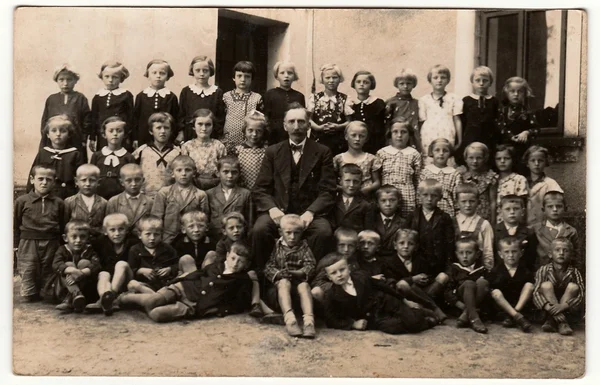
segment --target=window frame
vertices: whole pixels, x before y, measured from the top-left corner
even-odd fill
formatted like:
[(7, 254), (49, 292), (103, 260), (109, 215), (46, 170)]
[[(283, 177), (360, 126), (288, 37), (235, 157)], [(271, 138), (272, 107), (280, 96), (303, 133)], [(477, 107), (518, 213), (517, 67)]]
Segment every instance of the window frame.
[[(488, 35), (488, 21), (493, 18), (516, 15), (518, 22), (517, 72), (514, 76), (520, 76), (526, 78), (524, 72), (526, 67), (527, 49), (527, 38), (528, 28), (527, 17), (529, 13), (542, 11), (544, 10), (487, 10), (485, 11), (479, 11), (480, 35), (479, 45), (480, 53), (478, 59), (479, 65), (488, 65), (487, 61), (488, 53), (487, 45)], [(560, 10), (561, 14), (561, 20), (560, 43), (561, 48), (559, 69), (558, 122), (556, 127), (541, 127), (540, 131), (540, 135), (547, 136), (564, 136), (565, 88), (566, 55), (567, 29), (567, 10)]]

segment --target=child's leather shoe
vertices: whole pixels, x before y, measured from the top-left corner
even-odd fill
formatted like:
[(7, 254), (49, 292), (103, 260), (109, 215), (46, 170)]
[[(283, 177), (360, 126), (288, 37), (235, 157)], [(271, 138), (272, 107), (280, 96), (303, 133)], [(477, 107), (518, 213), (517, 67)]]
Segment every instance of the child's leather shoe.
[(476, 332), (484, 334), (488, 332), (488, 330), (483, 323), (480, 318), (476, 318), (472, 320), (471, 321), (471, 328)]
[(55, 307), (55, 309), (60, 311), (63, 312), (69, 312), (69, 313), (73, 311), (73, 308), (70, 302), (70, 298), (67, 297), (64, 301)]
[(259, 303), (253, 303), (251, 309), (249, 313), (250, 316), (255, 318), (259, 318), (263, 317), (264, 314), (261, 308)]
[(305, 324), (303, 328), (304, 329), (302, 335), (303, 338), (312, 339), (314, 339), (316, 335), (316, 332), (315, 327), (313, 323), (307, 323), (309, 324)]
[(76, 294), (75, 295), (72, 302), (72, 304), (73, 310), (77, 313), (82, 313), (87, 303), (85, 298), (80, 292)]
[(532, 325), (521, 313), (517, 313), (514, 317), (514, 321), (520, 329), (524, 332), (529, 332), (532, 326)]
[(565, 322), (562, 322), (558, 324), (558, 333), (564, 336), (569, 336), (573, 334), (573, 331), (569, 324)]
[(553, 319), (549, 317), (542, 326), (542, 330), (545, 332), (550, 333), (556, 332), (557, 331), (556, 327), (557, 327), (556, 323)]
[(303, 333), (296, 320), (292, 320), (294, 321), (287, 322), (286, 325), (286, 330), (289, 335), (293, 337), (298, 337), (302, 336)]
[(109, 290), (103, 294), (100, 300), (102, 309), (105, 315), (108, 316), (112, 315), (113, 311), (113, 304), (115, 300), (116, 296), (115, 292), (111, 290)]
[(469, 325), (468, 317), (466, 312), (463, 312), (457, 319), (456, 323), (456, 327), (459, 328), (467, 328)]
[(505, 328), (511, 328), (515, 327), (515, 319), (509, 316), (505, 316), (507, 317), (502, 321), (502, 326)]

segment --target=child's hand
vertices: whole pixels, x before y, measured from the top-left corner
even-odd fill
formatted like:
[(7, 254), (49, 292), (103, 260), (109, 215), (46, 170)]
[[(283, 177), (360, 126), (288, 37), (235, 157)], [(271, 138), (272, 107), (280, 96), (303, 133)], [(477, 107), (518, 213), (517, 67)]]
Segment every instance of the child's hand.
[(138, 275), (139, 275), (143, 276), (145, 279), (149, 281), (154, 279), (155, 278), (155, 274), (153, 270), (149, 268), (141, 268), (137, 270)]
[(359, 320), (358, 320), (353, 323), (352, 328), (356, 330), (365, 330), (367, 326), (367, 320), (363, 319)]
[(73, 279), (75, 283), (76, 282), (80, 280), (79, 279), (83, 276), (83, 272), (82, 271), (78, 269), (74, 269), (69, 273), (69, 277)]
[(379, 280), (385, 280), (385, 278), (383, 274), (376, 274), (378, 275), (373, 275), (371, 278)]
[(247, 273), (251, 280), (256, 281), (258, 281), (258, 277), (255, 271), (253, 270), (248, 271)]
[(69, 275), (68, 275), (65, 280), (65, 282), (68, 284), (66, 285), (71, 285), (75, 284), (75, 280)]
[(281, 278), (290, 279), (292, 276), (290, 272), (286, 269), (282, 269), (284, 270), (280, 270), (280, 274)]
[(286, 214), (279, 209), (280, 208), (274, 207), (269, 210), (269, 215), (275, 224), (279, 226), (279, 222), (281, 218), (282, 217)]
[(89, 142), (88, 146), (90, 150), (90, 151), (95, 152), (96, 150), (96, 141), (94, 140), (89, 140)]
[(419, 285), (427, 285), (428, 281), (429, 283), (429, 278), (426, 274), (422, 273), (411, 277), (413, 278), (413, 282), (418, 284)]
[(529, 131), (527, 130), (519, 134), (512, 137), (512, 140), (519, 143), (523, 143), (527, 142), (529, 134)]
[(165, 277), (171, 273), (171, 267), (167, 267), (159, 269), (156, 271), (156, 275), (157, 275), (162, 278), (163, 277)]
[(553, 316), (557, 315), (563, 312), (568, 309), (568, 305), (566, 304), (558, 304), (554, 305), (550, 304), (550, 306), (548, 310), (549, 313)]
[(136, 140), (134, 140), (132, 144), (133, 149), (136, 150), (138, 147), (138, 141)]
[(405, 299), (404, 300), (405, 304), (411, 308), (414, 309), (420, 309), (421, 307), (420, 305), (415, 302)]
[(300, 218), (304, 223), (305, 229), (308, 228), (308, 227), (312, 221), (313, 221), (314, 217), (313, 213), (309, 211), (305, 211), (300, 217)]

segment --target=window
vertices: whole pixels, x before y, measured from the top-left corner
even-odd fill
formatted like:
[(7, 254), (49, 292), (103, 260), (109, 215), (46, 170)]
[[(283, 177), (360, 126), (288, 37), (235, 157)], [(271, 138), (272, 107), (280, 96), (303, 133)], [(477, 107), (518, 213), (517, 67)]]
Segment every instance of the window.
[(567, 12), (562, 10), (536, 11), (505, 10), (507, 11), (481, 11), (481, 33), (480, 62), (491, 68), (495, 75), (495, 93), (501, 99), (504, 81), (513, 76), (520, 76), (526, 78), (532, 89), (535, 97), (530, 100), (530, 108), (535, 111), (544, 134), (562, 134), (564, 126), (564, 91), (565, 75), (566, 29)]

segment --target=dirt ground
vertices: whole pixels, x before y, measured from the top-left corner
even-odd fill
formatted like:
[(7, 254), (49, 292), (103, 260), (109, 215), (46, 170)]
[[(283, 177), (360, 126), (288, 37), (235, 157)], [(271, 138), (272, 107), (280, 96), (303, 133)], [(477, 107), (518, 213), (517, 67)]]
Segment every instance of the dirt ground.
[(231, 376), (394, 377), (549, 378), (577, 378), (585, 373), (585, 332), (580, 326), (571, 337), (543, 333), (537, 325), (532, 334), (525, 334), (516, 329), (505, 329), (498, 325), (488, 325), (490, 334), (482, 335), (469, 330), (455, 328), (455, 320), (448, 320), (446, 324), (420, 334), (394, 336), (372, 331), (352, 332), (318, 328), (317, 338), (313, 341), (287, 337), (284, 327), (260, 324), (246, 314), (224, 318), (154, 325), (141, 311), (121, 311), (108, 318), (103, 315), (61, 314), (48, 303), (23, 303), (18, 296), (19, 279), (15, 278), (13, 325), (13, 366), (15, 374), (65, 376)]

